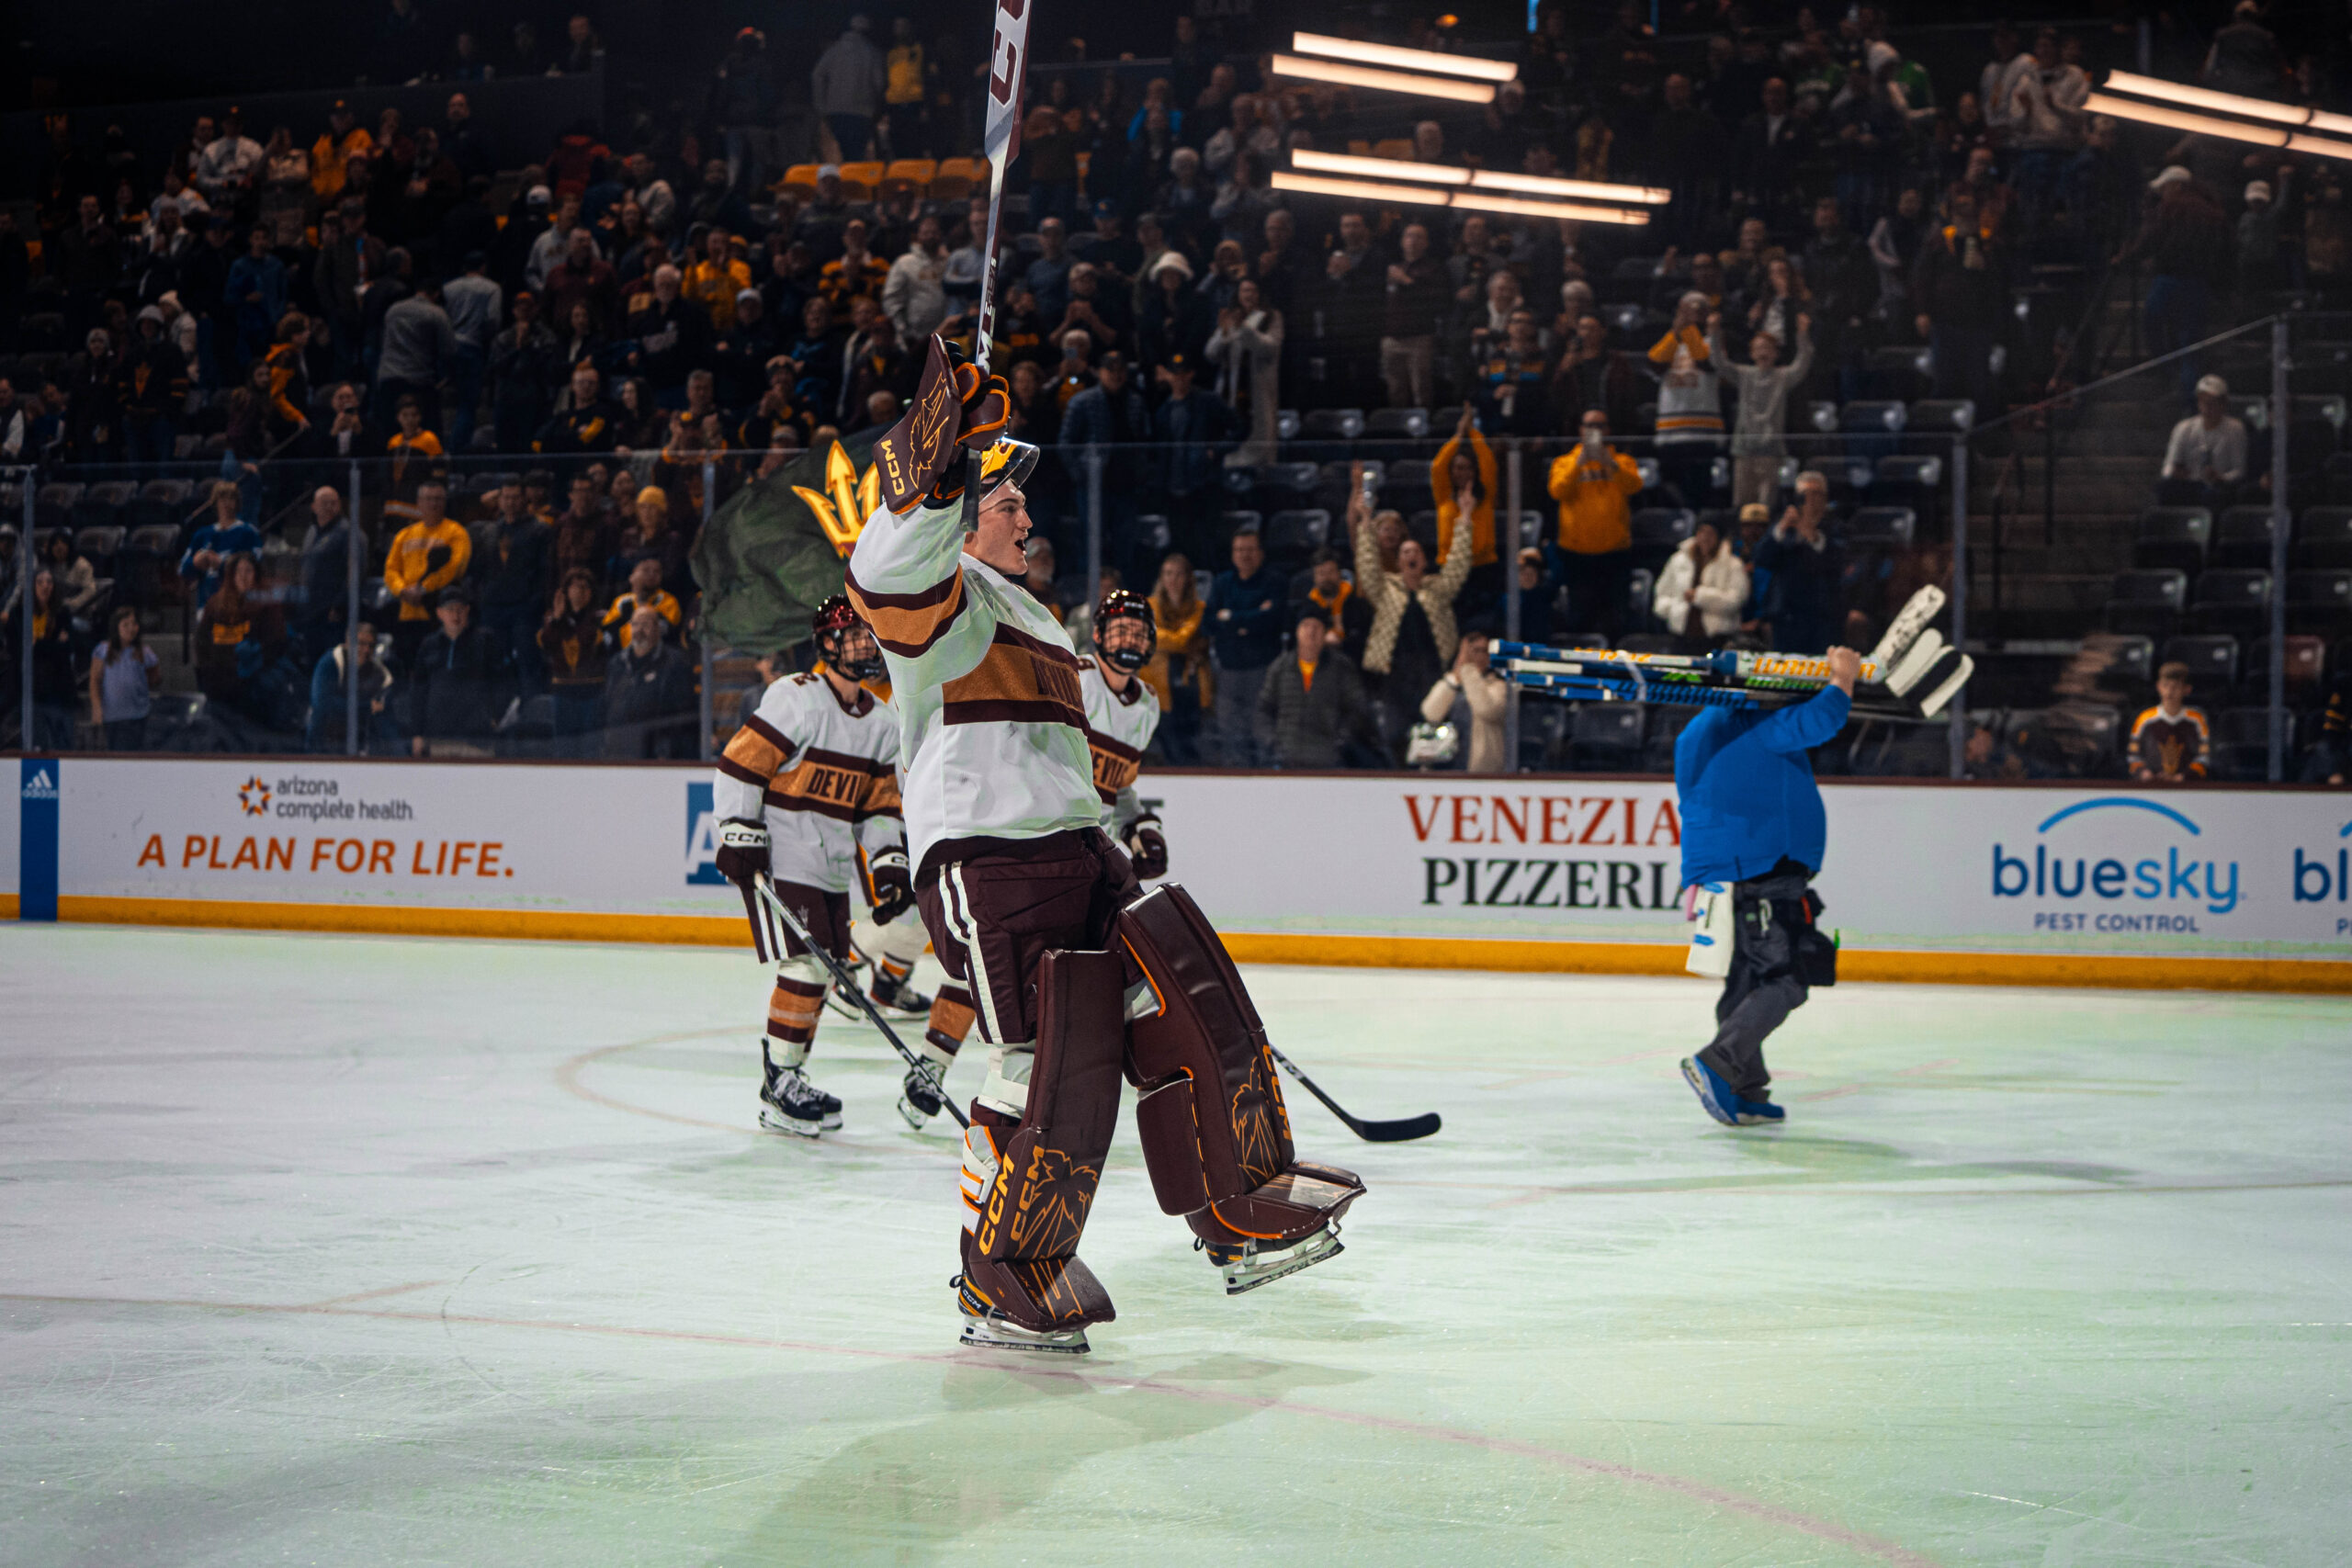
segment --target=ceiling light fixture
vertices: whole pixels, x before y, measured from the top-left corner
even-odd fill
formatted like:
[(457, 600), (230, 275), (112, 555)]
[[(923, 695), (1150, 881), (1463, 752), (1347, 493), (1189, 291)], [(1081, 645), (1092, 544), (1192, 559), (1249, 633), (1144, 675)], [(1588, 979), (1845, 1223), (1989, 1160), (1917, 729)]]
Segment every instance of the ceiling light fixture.
[(1272, 189), (1378, 202), (1415, 205), (1634, 226), (1648, 224), (1652, 215), (1645, 209), (1597, 207), (1560, 202), (1536, 201), (1461, 188), (1451, 189), (1369, 180), (1339, 178), (1276, 170), (1271, 176)]
[(1492, 102), (1497, 93), (1492, 82), (1469, 82), (1454, 78), (1415, 74), (1275, 52), (1270, 57), (1272, 72), (1275, 76), (1329, 83), (1479, 105)]
[(1301, 53), (1365, 64), (1466, 77), (1497, 83), (1516, 79), (1518, 64), (1476, 57), (1370, 43), (1301, 31), (1294, 34), (1293, 48)]

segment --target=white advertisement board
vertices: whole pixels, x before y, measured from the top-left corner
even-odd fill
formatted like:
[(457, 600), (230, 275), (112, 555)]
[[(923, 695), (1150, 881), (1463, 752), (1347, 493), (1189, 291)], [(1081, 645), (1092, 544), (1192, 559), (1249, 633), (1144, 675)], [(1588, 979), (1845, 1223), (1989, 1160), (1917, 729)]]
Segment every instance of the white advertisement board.
[[(236, 917), (232, 907), (311, 906), (324, 926), (733, 942), (741, 904), (714, 871), (709, 772), (700, 768), (67, 758), (55, 762), (56, 814), (25, 812), (0, 866), (28, 888), (51, 863), (62, 919), (197, 919), (216, 905), (224, 923), (313, 924), (300, 910)], [(2352, 961), (2352, 796), (2311, 791), (2122, 791), (1829, 783), (1827, 859), (1817, 886), (1849, 952)], [(1658, 956), (1680, 941), (1680, 823), (1670, 782), (1600, 778), (1472, 780), (1464, 776), (1161, 774), (1140, 784), (1165, 818), (1174, 870), (1224, 931), (1265, 938), (1252, 951), (1343, 953), (1335, 940), (1386, 939), (1406, 962), (1479, 963), (1431, 944), (1630, 944)]]

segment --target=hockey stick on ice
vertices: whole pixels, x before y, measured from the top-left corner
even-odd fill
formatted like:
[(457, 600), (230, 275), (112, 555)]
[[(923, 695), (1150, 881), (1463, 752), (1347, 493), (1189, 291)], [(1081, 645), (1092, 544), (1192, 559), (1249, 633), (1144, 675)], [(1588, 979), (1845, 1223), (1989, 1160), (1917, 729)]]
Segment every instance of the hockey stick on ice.
[[(835, 957), (823, 945), (813, 941), (808, 930), (776, 895), (767, 877), (754, 877), (752, 884), (758, 896), (798, 940), (823, 964), (839, 988), (852, 994), (868, 1018), (911, 1069), (923, 1070), (928, 1065), (910, 1049), (876, 1009), (862, 988), (857, 987)], [(968, 1119), (951, 1098), (942, 1092), (941, 1102), (960, 1127), (969, 1128)]]
[(1350, 1130), (1363, 1140), (1378, 1143), (1413, 1141), (1434, 1134), (1442, 1126), (1442, 1119), (1436, 1111), (1394, 1121), (1367, 1121), (1355, 1117), (1343, 1109), (1282, 1053), (1269, 1044), (1268, 1050), (1273, 1060)]
[[(1028, 60), (1026, 40), (1032, 0), (996, 0), (988, 80), (989, 96), (984, 125), (983, 149), (989, 168), (987, 218), (972, 362), (984, 378), (989, 373), (996, 308), (1000, 224), (1007, 166), (1019, 152), (1021, 107)], [(977, 527), (982, 457), (978, 450), (967, 456), (961, 523), (967, 535)]]

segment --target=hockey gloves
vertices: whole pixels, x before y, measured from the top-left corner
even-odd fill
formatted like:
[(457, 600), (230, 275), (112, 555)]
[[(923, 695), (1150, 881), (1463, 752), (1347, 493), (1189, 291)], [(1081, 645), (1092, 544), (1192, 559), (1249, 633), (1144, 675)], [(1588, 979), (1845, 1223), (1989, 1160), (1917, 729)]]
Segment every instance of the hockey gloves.
[(888, 850), (870, 856), (868, 864), (871, 874), (873, 916), (876, 925), (888, 925), (915, 906), (916, 900), (910, 878), (908, 857), (904, 850)]
[(1165, 876), (1169, 864), (1167, 845), (1156, 817), (1145, 816), (1137, 818), (1128, 831), (1125, 845), (1137, 880), (1148, 880)]
[(894, 513), (903, 513), (921, 501), (945, 506), (962, 497), (967, 456), (984, 450), (1009, 425), (1010, 392), (1002, 377), (985, 376), (940, 334), (933, 334), (912, 406), (903, 419), (875, 443), (873, 449), (883, 502)]
[(732, 818), (720, 824), (718, 847), (715, 858), (716, 867), (722, 876), (742, 888), (750, 889), (758, 876), (768, 870), (770, 836), (764, 824)]

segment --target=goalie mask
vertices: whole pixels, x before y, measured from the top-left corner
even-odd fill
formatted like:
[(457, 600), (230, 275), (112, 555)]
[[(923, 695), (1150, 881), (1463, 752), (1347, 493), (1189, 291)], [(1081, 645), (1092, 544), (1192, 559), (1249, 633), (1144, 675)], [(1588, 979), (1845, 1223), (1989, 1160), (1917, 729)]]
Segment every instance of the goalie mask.
[(838, 672), (856, 682), (879, 681), (888, 675), (876, 639), (842, 594), (833, 594), (821, 603), (813, 619), (812, 631), (823, 660)]
[(980, 504), (984, 505), (998, 490), (1009, 484), (1017, 489), (1023, 488), (1038, 463), (1041, 450), (1034, 445), (1007, 437), (1000, 437), (982, 453), (979, 496)]
[[(1132, 674), (1148, 661), (1156, 649), (1156, 626), (1148, 599), (1130, 590), (1115, 587), (1104, 591), (1094, 615), (1092, 637), (1096, 650), (1103, 660)], [(1130, 639), (1114, 648), (1106, 641), (1106, 635), (1117, 622), (1139, 622), (1143, 636), (1139, 646)]]

